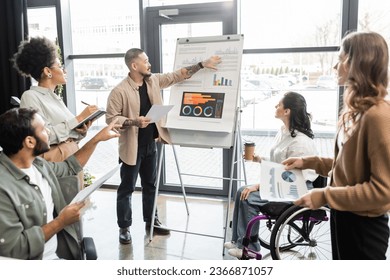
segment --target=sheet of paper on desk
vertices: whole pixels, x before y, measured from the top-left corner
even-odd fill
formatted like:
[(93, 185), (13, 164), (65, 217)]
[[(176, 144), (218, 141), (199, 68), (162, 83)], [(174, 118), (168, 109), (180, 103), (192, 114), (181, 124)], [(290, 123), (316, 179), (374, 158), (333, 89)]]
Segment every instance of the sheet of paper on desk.
[(83, 201), (87, 198), (95, 191), (101, 187), (104, 183), (107, 180), (113, 176), (117, 171), (120, 168), (121, 164), (119, 164), (112, 169), (104, 175), (102, 176), (94, 182), (89, 186), (83, 189), (79, 192), (77, 194), (73, 199), (70, 204)]
[(260, 194), (262, 199), (266, 199), (272, 201), (293, 201), (297, 199), (301, 196), (308, 192), (307, 186), (301, 170), (294, 169), (286, 171), (284, 165), (268, 161), (262, 160), (261, 165)]
[(167, 115), (169, 111), (173, 108), (174, 105), (152, 105), (151, 109), (149, 111), (146, 116), (147, 117), (151, 119), (151, 123), (153, 123), (157, 122), (163, 117)]

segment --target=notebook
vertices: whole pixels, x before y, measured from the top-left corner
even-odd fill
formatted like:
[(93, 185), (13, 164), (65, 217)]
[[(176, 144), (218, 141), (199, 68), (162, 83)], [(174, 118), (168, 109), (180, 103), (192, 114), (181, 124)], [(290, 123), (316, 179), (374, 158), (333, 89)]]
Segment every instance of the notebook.
[(105, 110), (99, 109), (80, 122), (76, 127), (77, 128), (81, 128), (82, 126), (90, 121), (93, 121), (99, 118), (105, 114), (106, 114), (106, 112)]

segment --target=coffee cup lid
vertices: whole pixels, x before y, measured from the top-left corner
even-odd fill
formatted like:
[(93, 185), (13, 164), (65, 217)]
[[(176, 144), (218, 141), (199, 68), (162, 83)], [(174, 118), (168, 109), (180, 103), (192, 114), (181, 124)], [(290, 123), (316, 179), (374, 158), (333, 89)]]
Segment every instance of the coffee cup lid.
[(245, 144), (243, 145), (248, 146), (255, 146), (255, 143), (253, 142), (245, 142)]

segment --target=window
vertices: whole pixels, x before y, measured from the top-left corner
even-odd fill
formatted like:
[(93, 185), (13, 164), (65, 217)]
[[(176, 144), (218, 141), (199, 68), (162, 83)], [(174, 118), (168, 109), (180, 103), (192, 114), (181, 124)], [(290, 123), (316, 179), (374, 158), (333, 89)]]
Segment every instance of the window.
[[(38, 7), (28, 8), (27, 11), (28, 23), (28, 27), (29, 37), (40, 37), (44, 36), (51, 40), (57, 44), (58, 44), (58, 40), (56, 18), (56, 9), (53, 5), (53, 7)], [(38, 83), (34, 78), (30, 78), (32, 85), (37, 85)]]
[(125, 53), (130, 47), (140, 47), (140, 37), (139, 14), (138, 1), (118, 0), (107, 1), (101, 0), (87, 0), (79, 1), (71, 0), (70, 3), (71, 12), (70, 12), (72, 28), (72, 32), (73, 54), (93, 54), (116, 53)]
[(274, 136), (282, 123), (274, 117), (275, 106), (287, 91), (295, 91), (302, 94), (305, 98), (308, 106), (308, 110), (312, 115), (312, 128), (319, 141), (325, 139), (325, 145), (319, 143), (318, 148), (320, 154), (326, 156), (332, 156), (332, 142), (336, 128), (338, 104), (338, 88), (334, 77), (333, 66), (337, 58), (337, 48), (340, 44), (341, 34), (341, 0), (322, 1), (315, 1), (305, 0), (287, 1), (277, 0), (275, 1), (258, 1), (254, 2), (242, 1), (240, 18), (241, 28), (241, 33), (245, 35), (241, 80), (241, 127), (244, 140), (253, 141), (261, 144), (256, 146), (256, 154), (267, 156)]
[[(200, 23), (178, 23), (161, 25), (162, 57), (163, 73), (172, 71), (173, 69), (177, 38), (208, 36), (222, 35), (223, 26), (223, 22), (202, 22)], [(183, 148), (179, 146), (176, 151), (180, 167), (182, 173), (193, 174), (201, 174), (210, 176), (219, 177), (223, 174), (222, 157), (222, 153), (220, 149)], [(170, 146), (166, 146), (165, 151), (165, 184), (170, 185), (180, 185), (180, 179), (176, 168), (174, 154)], [(185, 176), (185, 185), (199, 188), (219, 190), (223, 189), (223, 182), (219, 179), (215, 179), (203, 177), (189, 176)], [(169, 103), (170, 88), (164, 90), (164, 102)], [(194, 164), (194, 159), (196, 159), (197, 164)]]
[[(126, 51), (133, 47), (140, 47), (139, 1), (117, 0), (106, 1), (102, 0), (86, 0), (80, 1), (70, 0), (70, 10), (72, 45), (72, 69), (67, 73), (73, 77), (74, 90), (70, 89), (74, 94), (74, 102), (77, 114), (86, 107), (80, 101), (106, 108), (107, 98), (112, 88), (116, 85), (127, 75), (128, 71), (123, 58)], [(117, 138), (112, 140), (99, 144), (99, 150), (93, 154), (86, 167), (93, 176), (99, 177), (105, 173), (108, 166), (112, 166), (118, 163)], [(97, 133), (101, 127), (105, 126), (105, 116), (96, 120), (83, 141), (87, 140)], [(119, 173), (106, 182), (115, 185), (119, 184)]]
[(370, 1), (366, 0), (360, 0), (359, 3), (358, 26), (358, 30), (370, 31), (374, 31), (379, 33), (384, 36), (390, 45), (390, 22), (388, 16), (390, 12), (390, 2), (383, 0), (374, 0)]
[(241, 1), (241, 33), (245, 35), (244, 49), (272, 48), (311, 47), (318, 47), (339, 45), (340, 40), (341, 14), (341, 0), (322, 0), (318, 1), (304, 0), (296, 0), (292, 1), (276, 0), (269, 1), (264, 0), (258, 1)]
[(48, 38), (56, 42), (58, 39), (57, 31), (56, 16), (56, 11), (55, 7), (47, 7), (43, 8), (29, 8), (27, 12), (28, 19), (29, 37), (43, 36)]
[[(148, 2), (148, 6), (152, 7), (153, 6), (161, 6), (174, 5), (189, 4), (189, 1), (187, 0), (149, 0)], [(208, 3), (213, 2), (217, 2), (234, 1), (232, 0), (192, 0), (191, 3), (192, 4)]]
[[(274, 118), (275, 105), (279, 102), (285, 92), (290, 91), (296, 91), (302, 94), (305, 98), (308, 105), (308, 110), (313, 116), (312, 123), (312, 127), (315, 132), (319, 132), (334, 133), (336, 128), (337, 114), (337, 86), (332, 67), (337, 60), (337, 53), (314, 53), (294, 53), (272, 54), (249, 54), (243, 56), (241, 90), (241, 105), (242, 109), (241, 120), (241, 126), (243, 130), (277, 130), (281, 125), (280, 120)], [(324, 110), (324, 107), (331, 109)]]

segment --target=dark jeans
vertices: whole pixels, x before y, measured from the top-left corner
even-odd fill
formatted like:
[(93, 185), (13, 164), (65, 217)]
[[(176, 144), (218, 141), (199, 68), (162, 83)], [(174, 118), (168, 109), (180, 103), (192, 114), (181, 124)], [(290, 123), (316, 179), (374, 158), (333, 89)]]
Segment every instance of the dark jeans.
[(143, 218), (145, 222), (151, 222), (153, 208), (156, 189), (155, 183), (156, 179), (157, 159), (157, 151), (156, 144), (154, 141), (147, 145), (138, 147), (138, 152), (136, 165), (128, 165), (123, 162), (120, 170), (121, 182), (117, 190), (117, 222), (119, 227), (122, 228), (128, 227), (132, 225), (132, 193), (134, 192), (138, 174), (140, 175), (142, 191)]
[(389, 235), (388, 216), (384, 215), (377, 217), (364, 217), (348, 212), (333, 210), (331, 210), (331, 217), (332, 252), (333, 259), (348, 260), (382, 260), (386, 259), (386, 254), (388, 246)]

